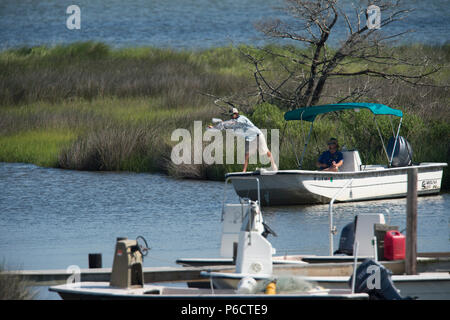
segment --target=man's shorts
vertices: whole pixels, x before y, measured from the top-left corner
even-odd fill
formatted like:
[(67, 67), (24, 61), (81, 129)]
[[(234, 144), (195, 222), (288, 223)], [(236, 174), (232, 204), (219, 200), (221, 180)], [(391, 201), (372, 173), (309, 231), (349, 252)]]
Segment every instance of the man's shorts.
[(254, 154), (258, 151), (258, 146), (260, 155), (266, 155), (269, 151), (266, 140), (264, 134), (261, 134), (257, 136), (257, 138), (251, 141), (245, 140), (245, 154), (253, 155)]

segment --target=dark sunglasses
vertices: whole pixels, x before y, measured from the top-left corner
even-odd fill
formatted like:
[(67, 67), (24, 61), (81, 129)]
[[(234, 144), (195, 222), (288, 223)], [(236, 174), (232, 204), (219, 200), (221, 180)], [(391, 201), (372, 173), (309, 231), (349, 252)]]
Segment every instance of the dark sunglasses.
[(328, 145), (336, 145), (336, 143), (335, 142), (332, 142), (328, 143)]

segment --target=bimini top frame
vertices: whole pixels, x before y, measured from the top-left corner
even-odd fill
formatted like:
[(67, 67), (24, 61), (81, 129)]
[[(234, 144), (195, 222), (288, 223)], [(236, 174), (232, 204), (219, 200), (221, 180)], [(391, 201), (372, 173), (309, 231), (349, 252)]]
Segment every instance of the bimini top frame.
[[(311, 122), (311, 125), (307, 139), (306, 138), (304, 149), (300, 160), (298, 164), (301, 170), (303, 160), (307, 146), (308, 145), (313, 127), (313, 123), (318, 115), (337, 111), (366, 109), (370, 110), (374, 115), (375, 123), (390, 167), (392, 165), (393, 157), (399, 135), (402, 122), (403, 114), (401, 110), (395, 109), (382, 104), (368, 103), (341, 103), (337, 104), (331, 104), (306, 107), (300, 108), (286, 112), (284, 115), (285, 121), (298, 120), (302, 120)], [(392, 154), (389, 157), (385, 146), (375, 116), (378, 115), (391, 115), (400, 117), (400, 121), (395, 138)]]

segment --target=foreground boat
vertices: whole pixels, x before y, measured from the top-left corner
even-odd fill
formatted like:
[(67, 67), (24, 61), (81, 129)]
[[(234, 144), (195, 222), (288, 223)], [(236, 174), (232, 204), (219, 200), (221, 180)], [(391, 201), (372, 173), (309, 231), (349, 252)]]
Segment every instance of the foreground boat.
[[(252, 210), (239, 210), (243, 217), (241, 221), (235, 258), (235, 272), (216, 272), (204, 271), (200, 274), (218, 289), (237, 289), (245, 281), (253, 281), (257, 283), (264, 283), (281, 281), (290, 284), (300, 280), (308, 283), (315, 282), (320, 288), (331, 289), (348, 289), (350, 281), (352, 292), (367, 293), (373, 298), (397, 300), (407, 298), (434, 299), (450, 299), (450, 272), (426, 273), (415, 275), (403, 275), (391, 277), (392, 271), (386, 267), (401, 267), (401, 262), (391, 261), (380, 263), (376, 261), (379, 249), (377, 245), (375, 233), (380, 230), (385, 230), (383, 253), (383, 257), (388, 256), (391, 249), (397, 253), (396, 257), (390, 260), (398, 260), (404, 258), (404, 245), (405, 237), (397, 231), (392, 231), (393, 226), (385, 225), (384, 214), (358, 215), (354, 222), (347, 225), (343, 230), (338, 252), (353, 253), (353, 272), (348, 269), (352, 264), (344, 263), (331, 263), (277, 266), (273, 255), (274, 251), (271, 244), (260, 230), (261, 226), (256, 223), (262, 216), (258, 205), (259, 201), (252, 202)], [(330, 203), (330, 251), (333, 256), (333, 244), (332, 237), (335, 229), (332, 222), (332, 206), (335, 195)], [(366, 259), (358, 264), (358, 255), (372, 255), (375, 259)], [(395, 243), (388, 241), (392, 233), (397, 237)], [(259, 179), (255, 178), (258, 192)], [(318, 271), (318, 275), (307, 274)], [(397, 284), (403, 291), (401, 296)], [(337, 272), (345, 273), (339, 276)]]
[(368, 300), (368, 295), (364, 293), (353, 293), (348, 289), (316, 289), (305, 292), (288, 292), (268, 295), (263, 292), (252, 294), (244, 294), (240, 293), (236, 290), (230, 289), (221, 290), (215, 289), (183, 288), (147, 284), (140, 288), (130, 288), (126, 289), (122, 288), (111, 287), (108, 282), (84, 282), (80, 284), (70, 284), (54, 286), (48, 290), (58, 293), (64, 300), (149, 300), (172, 299), (177, 300), (181, 299), (210, 300), (222, 299), (237, 300), (255, 299), (262, 300), (293, 299), (297, 300), (324, 299), (343, 300), (341, 299), (362, 300)]
[[(375, 236), (375, 227), (376, 223), (381, 230), (395, 229), (397, 226), (388, 226), (385, 222), (384, 214), (372, 214), (356, 215), (352, 222), (342, 229), (339, 250), (334, 250), (333, 238), (337, 231), (333, 223), (333, 200), (329, 207), (329, 232), (330, 242), (329, 255), (294, 254), (277, 255), (275, 248), (272, 248), (272, 262), (274, 269), (292, 266), (290, 273), (295, 272), (303, 276), (310, 275), (323, 275), (327, 263), (329, 267), (327, 275), (338, 276), (349, 273), (348, 263), (353, 262), (355, 258), (352, 252), (355, 239), (360, 245), (357, 261), (361, 262), (368, 258), (375, 258), (375, 256), (395, 274), (405, 274), (404, 260), (384, 261), (384, 251), (381, 244), (384, 239), (384, 233), (380, 232)], [(226, 177), (224, 188), (224, 195), (221, 218), (222, 229), (219, 258), (177, 258), (176, 263), (183, 266), (201, 267), (235, 265), (239, 239), (239, 235), (242, 231), (243, 223), (253, 213), (252, 227), (267, 239), (269, 234), (277, 236), (264, 222), (262, 211), (259, 201), (252, 201), (241, 198), (239, 204), (226, 203), (226, 192), (229, 181), (237, 180), (247, 182), (254, 185), (257, 190), (257, 199), (261, 198), (259, 191), (260, 177), (250, 176), (246, 177)], [(450, 252), (432, 252), (430, 253), (418, 253), (417, 262), (417, 271), (422, 272), (434, 272), (438, 270), (450, 270)], [(375, 251), (373, 237), (378, 238), (379, 248)], [(206, 286), (198, 281), (189, 283), (190, 286)], [(337, 264), (342, 264), (339, 268)]]
[[(449, 271), (430, 273), (424, 273), (416, 275), (392, 275), (392, 271), (387, 269), (387, 265), (398, 267), (401, 263), (394, 261), (379, 263), (371, 259), (366, 259), (360, 264), (357, 259), (360, 245), (363, 252), (371, 251), (369, 244), (355, 240), (353, 245), (354, 259), (353, 264), (344, 263), (325, 263), (321, 265), (317, 264), (275, 266), (273, 263), (272, 246), (255, 228), (251, 222), (254, 216), (254, 211), (248, 211), (243, 222), (239, 238), (236, 260), (235, 272), (217, 272), (203, 271), (200, 275), (209, 280), (216, 289), (238, 289), (243, 282), (251, 280), (257, 283), (265, 283), (283, 281), (287, 278), (289, 284), (300, 280), (309, 283), (316, 283), (320, 288), (329, 289), (345, 289), (352, 288), (352, 293), (368, 293), (371, 298), (395, 300), (412, 298), (427, 299), (450, 299), (450, 275)], [(318, 272), (317, 276), (306, 275), (307, 272)], [(343, 272), (345, 275), (336, 275), (337, 272)], [(353, 271), (348, 270), (353, 265)], [(374, 220), (378, 217), (370, 217)], [(382, 219), (381, 215), (377, 218)]]
[[(418, 169), (418, 195), (428, 195), (440, 193), (443, 169), (448, 163), (437, 163), (425, 162), (413, 165), (412, 158), (412, 149), (409, 143), (399, 135), (403, 115), (402, 111), (381, 104), (361, 103), (342, 103), (296, 109), (285, 114), (285, 121), (298, 120), (311, 122), (310, 132), (305, 144), (305, 148), (298, 163), (298, 169), (273, 171), (261, 169), (251, 172), (243, 172), (229, 173), (225, 177), (243, 177), (256, 176), (260, 179), (261, 187), (261, 204), (271, 205), (321, 204), (330, 202), (334, 194), (346, 184), (347, 189), (336, 198), (337, 202), (356, 201), (405, 197), (407, 192), (407, 169), (414, 167)], [(343, 150), (344, 163), (339, 172), (307, 170), (302, 170), (302, 164), (315, 119), (319, 115), (337, 111), (368, 109), (374, 114), (375, 124), (377, 115), (399, 116), (400, 120), (396, 135), (392, 137), (386, 148), (382, 138), (383, 148), (387, 158), (387, 165), (370, 165), (362, 164), (358, 150)], [(236, 193), (241, 197), (248, 197), (253, 200), (257, 200), (257, 191), (254, 184), (244, 180), (232, 180)]]
[[(259, 179), (254, 177), (240, 177), (236, 178), (226, 178), (224, 188), (224, 197), (222, 205), (222, 209), (221, 218), (222, 228), (220, 250), (220, 257), (216, 258), (178, 258), (175, 263), (185, 266), (197, 266), (220, 265), (225, 265), (234, 264), (237, 252), (237, 245), (239, 241), (239, 237), (243, 224), (250, 224), (253, 229), (265, 238), (270, 234), (277, 236), (275, 232), (264, 222), (261, 206), (260, 207)], [(257, 201), (253, 201), (241, 198), (240, 203), (236, 204), (226, 202), (227, 186), (230, 179), (236, 179), (248, 181), (256, 185), (257, 193)], [(273, 265), (301, 265), (307, 263), (301, 259), (294, 259), (283, 256), (275, 256), (276, 252), (275, 248), (272, 248), (273, 260)]]
[[(447, 272), (427, 272), (416, 275), (393, 275), (390, 277), (394, 287), (404, 298), (409, 297), (422, 300), (438, 299), (439, 300), (450, 300), (450, 274)], [(274, 273), (270, 275), (240, 274), (236, 273), (204, 272), (201, 274), (206, 278), (212, 278), (215, 287), (223, 289), (226, 288), (237, 288), (242, 278), (251, 277), (258, 281), (263, 281), (267, 282), (278, 278), (282, 278), (286, 275), (281, 268), (274, 268)], [(320, 276), (297, 276), (302, 280), (316, 285), (322, 288), (332, 290), (342, 290), (349, 289), (351, 276), (337, 276), (324, 275)], [(332, 265), (328, 266), (330, 272)]]
[(138, 240), (130, 240), (123, 238), (117, 239), (110, 282), (82, 282), (68, 283), (50, 287), (49, 291), (58, 293), (63, 299), (112, 300), (133, 300), (190, 299), (199, 300), (222, 299), (256, 299), (260, 300), (295, 299), (368, 299), (368, 295), (364, 293), (353, 293), (347, 289), (328, 289), (310, 285), (282, 290), (267, 292), (264, 287), (255, 288), (250, 292), (245, 286), (223, 290), (212, 288), (208, 289), (177, 287), (166, 285), (144, 284), (142, 260), (149, 250), (144, 238), (138, 236)]
[[(260, 181), (258, 177), (229, 177), (225, 179), (224, 192), (224, 197), (221, 217), (222, 229), (220, 249), (220, 257), (214, 258), (178, 258), (175, 263), (185, 266), (202, 266), (225, 265), (234, 265), (236, 261), (237, 247), (241, 230), (245, 224), (250, 222), (251, 227), (264, 238), (267, 239), (269, 234), (277, 236), (275, 232), (266, 224), (265, 225), (260, 202), (260, 195), (259, 191)], [(310, 263), (325, 263), (348, 262), (353, 261), (353, 257), (349, 256), (336, 256), (332, 255), (328, 256), (304, 255), (276, 255), (276, 249), (272, 247), (272, 264), (275, 266), (289, 265), (296, 266), (304, 265)], [(257, 201), (241, 198), (239, 204), (226, 203), (226, 192), (229, 180), (237, 180), (246, 181), (255, 185), (258, 193)], [(368, 229), (372, 228), (373, 223), (373, 219), (368, 222), (369, 224)], [(362, 218), (359, 225), (361, 229), (365, 225)], [(361, 261), (370, 256), (361, 256), (357, 259)]]

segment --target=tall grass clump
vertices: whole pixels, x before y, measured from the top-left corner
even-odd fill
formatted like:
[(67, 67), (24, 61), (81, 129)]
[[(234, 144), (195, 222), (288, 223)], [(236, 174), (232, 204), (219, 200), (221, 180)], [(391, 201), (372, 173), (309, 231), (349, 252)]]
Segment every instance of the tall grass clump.
[(106, 171), (155, 171), (162, 170), (163, 166), (160, 160), (168, 148), (163, 144), (164, 137), (159, 136), (157, 128), (138, 126), (110, 125), (110, 126), (89, 132), (81, 136), (69, 146), (63, 149), (60, 154), (58, 161), (58, 166), (62, 168), (81, 170)]
[(30, 300), (36, 297), (37, 293), (30, 289), (29, 284), (19, 276), (11, 273), (5, 274), (8, 271), (6, 267), (4, 262), (0, 264), (0, 300)]

